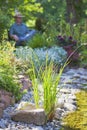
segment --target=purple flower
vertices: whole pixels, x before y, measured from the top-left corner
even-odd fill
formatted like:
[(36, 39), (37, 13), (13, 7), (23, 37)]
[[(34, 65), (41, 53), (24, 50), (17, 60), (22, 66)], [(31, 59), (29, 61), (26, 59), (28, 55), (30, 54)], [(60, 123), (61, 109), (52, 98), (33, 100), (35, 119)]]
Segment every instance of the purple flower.
[(73, 39), (72, 36), (69, 36), (69, 40), (72, 40)]
[(62, 37), (59, 39), (62, 41), (65, 39)]
[(64, 41), (64, 38), (63, 37), (59, 35), (58, 38), (59, 41), (62, 42)]
[(58, 37), (59, 41), (60, 40), (62, 36), (60, 34)]
[(71, 46), (73, 46), (77, 44), (77, 41), (72, 39), (74, 38), (71, 36), (67, 37), (65, 34), (64, 36), (58, 35), (57, 38), (58, 38), (58, 42), (63, 46), (73, 45)]

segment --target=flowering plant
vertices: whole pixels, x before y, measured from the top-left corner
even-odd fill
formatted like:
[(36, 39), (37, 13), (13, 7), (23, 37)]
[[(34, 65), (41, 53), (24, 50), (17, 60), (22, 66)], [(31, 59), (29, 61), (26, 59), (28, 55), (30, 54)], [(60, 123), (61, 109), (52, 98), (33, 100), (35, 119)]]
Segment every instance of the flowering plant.
[(61, 46), (75, 46), (77, 43), (77, 41), (73, 39), (73, 37), (72, 36), (66, 37), (68, 36), (64, 36), (58, 35), (57, 38), (57, 44)]

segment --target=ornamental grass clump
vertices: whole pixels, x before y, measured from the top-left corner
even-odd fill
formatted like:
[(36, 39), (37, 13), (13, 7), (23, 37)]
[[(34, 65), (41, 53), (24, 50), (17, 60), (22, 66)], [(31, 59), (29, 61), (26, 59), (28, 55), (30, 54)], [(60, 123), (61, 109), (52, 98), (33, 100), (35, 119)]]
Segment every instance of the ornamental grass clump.
[[(31, 60), (31, 69), (30, 67), (27, 72), (29, 75), (29, 77), (32, 81), (33, 91), (34, 101), (37, 109), (38, 107), (39, 109), (39, 100), (40, 96), (39, 95), (38, 82), (38, 78), (35, 67), (33, 60)], [(38, 73), (39, 75), (39, 72)]]
[[(35, 70), (35, 67), (32, 61), (31, 62), (32, 66), (28, 71), (29, 74), (30, 72), (30, 75), (29, 75), (32, 81), (33, 86), (33, 90), (34, 100), (36, 107), (37, 108), (43, 107), (45, 111), (47, 119), (46, 117), (47, 120), (52, 120), (53, 118), (56, 105), (56, 100), (58, 92), (58, 84), (59, 84), (62, 73), (66, 64), (60, 69), (59, 73), (55, 73), (54, 68), (53, 70), (54, 66), (53, 62), (50, 62), (48, 65), (48, 61), (46, 57), (46, 63), (44, 64), (47, 64), (43, 67), (42, 65), (39, 69), (37, 74)], [(32, 72), (32, 76), (31, 73), (31, 71)]]
[(44, 97), (43, 96), (44, 100), (43, 105), (47, 116), (47, 120), (51, 119), (50, 120), (53, 118), (56, 105), (56, 98), (58, 97), (56, 97), (58, 93), (58, 85), (60, 81), (61, 76), (64, 68), (61, 68), (58, 74), (55, 74), (54, 70), (53, 69), (53, 63), (50, 63), (47, 67), (47, 64), (43, 72), (42, 73), (42, 84), (44, 95), (43, 93)]

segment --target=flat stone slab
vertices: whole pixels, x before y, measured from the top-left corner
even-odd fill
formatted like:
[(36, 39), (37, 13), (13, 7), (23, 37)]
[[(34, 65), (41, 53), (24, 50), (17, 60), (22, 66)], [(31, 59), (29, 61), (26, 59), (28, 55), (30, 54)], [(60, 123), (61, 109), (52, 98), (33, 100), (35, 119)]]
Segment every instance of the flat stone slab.
[(20, 110), (17, 110), (11, 114), (11, 116), (12, 120), (20, 122), (23, 122), (31, 124), (40, 125), (44, 125), (46, 120), (45, 112), (44, 109), (40, 108), (41, 109), (37, 109), (33, 107), (31, 107), (31, 103), (29, 108), (29, 105), (25, 106), (26, 107), (22, 109), (21, 107)]

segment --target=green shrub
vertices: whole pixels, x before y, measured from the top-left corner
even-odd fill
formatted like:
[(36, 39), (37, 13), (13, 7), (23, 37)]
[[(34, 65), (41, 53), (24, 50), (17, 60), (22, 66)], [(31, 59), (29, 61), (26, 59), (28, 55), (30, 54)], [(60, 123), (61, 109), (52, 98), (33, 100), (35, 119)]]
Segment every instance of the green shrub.
[(7, 45), (0, 46), (0, 88), (3, 89), (8, 90), (6, 91), (12, 92), (16, 99), (16, 100), (21, 99), (19, 98), (23, 95), (22, 94), (20, 91), (20, 87), (21, 87), (18, 82), (17, 80), (17, 76), (18, 72), (17, 73), (16, 63), (14, 61), (14, 57), (13, 50), (14, 52), (14, 47), (12, 47), (8, 42)]
[(54, 46), (50, 48), (45, 48), (47, 47), (33, 49), (26, 47), (22, 48), (24, 47), (17, 48), (15, 53), (19, 60), (20, 58), (22, 62), (27, 64), (28, 66), (31, 64), (29, 64), (32, 59), (36, 69), (37, 72), (38, 70), (40, 67), (40, 66), (44, 65), (43, 66), (45, 65), (46, 57), (47, 55), (48, 57), (48, 62), (49, 64), (51, 60), (55, 66), (56, 65), (59, 67), (64, 64), (65, 61), (67, 57), (67, 54), (65, 50), (61, 47)]
[(58, 25), (56, 21), (55, 21), (53, 17), (49, 17), (49, 19), (45, 25), (43, 27), (45, 31), (44, 31), (43, 35), (45, 38), (48, 45), (52, 47), (53, 46), (55, 45), (56, 41), (56, 37), (58, 33), (58, 26), (56, 25)]
[(29, 47), (34, 48), (38, 48), (39, 47), (40, 48), (44, 46), (46, 46), (46, 41), (42, 34), (39, 34), (39, 33), (35, 35), (28, 43)]
[(41, 48), (45, 46), (46, 47), (50, 47), (54, 45), (54, 41), (50, 42), (52, 41), (48, 41), (50, 40), (48, 36), (48, 39), (47, 36), (45, 34), (37, 33), (27, 44), (29, 47), (34, 48)]
[(5, 33), (7, 32), (4, 32), (8, 30), (6, 30), (9, 26), (10, 20), (7, 14), (2, 12), (0, 9), (0, 41), (1, 43), (3, 39), (7, 37)]

